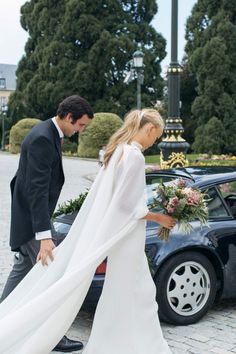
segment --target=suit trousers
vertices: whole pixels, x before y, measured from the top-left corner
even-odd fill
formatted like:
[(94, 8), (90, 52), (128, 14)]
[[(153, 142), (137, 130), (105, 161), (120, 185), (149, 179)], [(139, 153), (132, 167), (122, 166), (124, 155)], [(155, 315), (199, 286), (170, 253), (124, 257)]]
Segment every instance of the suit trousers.
[(0, 301), (1, 302), (7, 297), (28, 273), (36, 263), (37, 256), (39, 252), (40, 246), (40, 241), (33, 239), (24, 244), (20, 248), (20, 252), (14, 254), (14, 262), (13, 267), (10, 273), (4, 288)]

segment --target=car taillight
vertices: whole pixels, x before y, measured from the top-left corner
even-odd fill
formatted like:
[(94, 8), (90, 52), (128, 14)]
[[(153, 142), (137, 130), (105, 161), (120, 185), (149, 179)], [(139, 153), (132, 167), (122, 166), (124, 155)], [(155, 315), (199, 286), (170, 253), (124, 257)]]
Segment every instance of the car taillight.
[(107, 262), (105, 259), (98, 267), (96, 270), (96, 273), (94, 274), (98, 275), (105, 274), (106, 270)]

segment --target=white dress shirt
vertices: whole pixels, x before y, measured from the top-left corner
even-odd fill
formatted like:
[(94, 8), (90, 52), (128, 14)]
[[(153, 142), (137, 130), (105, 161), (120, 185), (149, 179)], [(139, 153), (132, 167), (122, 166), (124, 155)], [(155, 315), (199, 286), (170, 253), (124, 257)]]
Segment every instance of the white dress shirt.
[[(51, 230), (45, 230), (47, 231), (37, 232), (36, 231), (35, 235), (36, 240), (40, 240), (38, 241), (45, 239), (51, 239), (52, 237)], [(52, 121), (54, 124), (56, 128), (61, 139), (65, 136), (64, 135), (58, 124), (56, 120), (56, 117), (54, 117), (53, 116)]]

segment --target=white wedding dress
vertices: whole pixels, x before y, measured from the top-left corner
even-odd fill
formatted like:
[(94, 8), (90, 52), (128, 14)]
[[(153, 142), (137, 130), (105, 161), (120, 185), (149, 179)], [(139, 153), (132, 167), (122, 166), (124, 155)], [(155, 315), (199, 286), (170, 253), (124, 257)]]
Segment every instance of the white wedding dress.
[(107, 168), (101, 169), (85, 201), (66, 238), (54, 251), (55, 259), (47, 268), (38, 263), (0, 306), (0, 354), (48, 354), (70, 327), (82, 304), (91, 283), (96, 267), (108, 256), (107, 271), (103, 291), (97, 308), (89, 341), (82, 354), (170, 354), (171, 352), (162, 334), (157, 313), (157, 305), (155, 301), (155, 287), (149, 271), (148, 265), (144, 250), (145, 242), (145, 221), (141, 219), (148, 213), (144, 196), (144, 158), (136, 143), (119, 145), (111, 159)]

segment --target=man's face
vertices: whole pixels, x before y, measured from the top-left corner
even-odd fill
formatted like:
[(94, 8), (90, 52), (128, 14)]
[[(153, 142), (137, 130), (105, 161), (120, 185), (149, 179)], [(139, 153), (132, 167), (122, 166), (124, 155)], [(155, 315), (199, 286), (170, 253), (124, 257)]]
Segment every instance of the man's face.
[(75, 133), (84, 131), (84, 130), (86, 126), (91, 120), (86, 113), (85, 115), (84, 115), (73, 124), (73, 121), (71, 117), (71, 116), (70, 112), (64, 119), (63, 132), (65, 136), (70, 137)]

